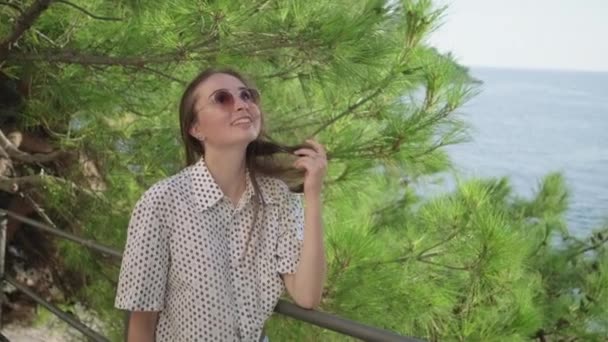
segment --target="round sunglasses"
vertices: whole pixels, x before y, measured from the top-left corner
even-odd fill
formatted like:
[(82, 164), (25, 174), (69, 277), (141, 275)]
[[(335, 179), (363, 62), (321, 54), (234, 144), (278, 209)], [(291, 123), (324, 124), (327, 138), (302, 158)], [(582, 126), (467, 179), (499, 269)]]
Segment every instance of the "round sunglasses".
[[(234, 95), (229, 91), (225, 89), (220, 89), (215, 92), (212, 96), (212, 102), (218, 104), (223, 108), (230, 111), (234, 108), (236, 100)], [(260, 100), (260, 96), (259, 92), (255, 89), (251, 88), (240, 88), (237, 95), (242, 101), (248, 104), (252, 103), (258, 105)]]

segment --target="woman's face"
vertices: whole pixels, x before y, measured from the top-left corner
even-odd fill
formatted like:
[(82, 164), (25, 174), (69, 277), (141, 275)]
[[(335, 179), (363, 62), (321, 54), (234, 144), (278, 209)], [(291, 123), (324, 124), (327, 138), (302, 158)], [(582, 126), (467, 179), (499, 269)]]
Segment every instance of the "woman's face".
[(189, 133), (200, 141), (203, 136), (205, 147), (211, 146), (218, 148), (223, 148), (240, 145), (246, 146), (258, 137), (261, 127), (261, 114), (255, 94), (252, 94), (244, 83), (234, 76), (226, 74), (214, 74), (201, 83), (194, 91), (195, 104), (194, 109), (195, 119)]

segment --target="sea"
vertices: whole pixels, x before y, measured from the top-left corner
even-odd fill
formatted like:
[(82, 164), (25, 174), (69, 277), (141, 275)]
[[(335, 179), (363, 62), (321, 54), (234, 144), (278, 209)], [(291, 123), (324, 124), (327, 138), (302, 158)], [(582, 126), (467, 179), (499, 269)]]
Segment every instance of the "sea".
[[(529, 198), (538, 188), (542, 177), (551, 172), (557, 171), (563, 174), (570, 192), (570, 204), (566, 217), (570, 233), (582, 237), (599, 227), (608, 225), (608, 73), (568, 71), (484, 68), (470, 68), (472, 76), (484, 83), (479, 86), (480, 93), (459, 109), (457, 115), (469, 125), (470, 141), (445, 148), (460, 178), (508, 176), (516, 193)], [(454, 178), (443, 183), (444, 190), (452, 190), (455, 186)]]

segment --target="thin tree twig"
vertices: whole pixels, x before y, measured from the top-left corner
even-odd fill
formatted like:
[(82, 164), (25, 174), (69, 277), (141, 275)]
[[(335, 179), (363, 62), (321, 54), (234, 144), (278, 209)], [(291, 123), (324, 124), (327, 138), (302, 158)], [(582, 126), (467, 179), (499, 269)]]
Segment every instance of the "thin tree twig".
[[(389, 72), (385, 78), (380, 81), (374, 92), (362, 99), (359, 99), (356, 103), (352, 105), (317, 129), (311, 136), (314, 136), (336, 122), (337, 121), (353, 112), (353, 111), (366, 103), (374, 98), (382, 92), (387, 84), (389, 84), (392, 79), (394, 74), (393, 72)], [(416, 70), (420, 68), (416, 68), (411, 70)]]
[(186, 85), (188, 82), (184, 80), (180, 79), (170, 75), (159, 70), (154, 69), (149, 67), (143, 66), (142, 65), (141, 69), (157, 74), (168, 79), (179, 83), (183, 85)]
[(54, 46), (57, 47), (61, 46), (58, 44), (50, 38), (38, 30), (34, 29), (33, 28), (33, 32), (34, 32), (43, 38)]
[(28, 185), (37, 186), (46, 183), (48, 180), (57, 182), (64, 185), (81, 192), (95, 199), (104, 199), (101, 195), (93, 191), (84, 188), (66, 179), (49, 175), (40, 174), (42, 175), (31, 175), (11, 178), (7, 177), (0, 177), (0, 189), (12, 193), (14, 193), (20, 190), (22, 185)]
[(51, 4), (52, 0), (37, 0), (32, 3), (32, 5), (28, 8), (16, 19), (14, 27), (11, 33), (6, 37), (0, 41), (0, 63), (6, 60), (13, 45), (33, 24), (38, 18)]
[(21, 61), (38, 61), (85, 65), (126, 66), (130, 66), (141, 67), (148, 64), (166, 63), (173, 62), (179, 62), (186, 59), (178, 54), (165, 54), (153, 56), (118, 56), (100, 55), (85, 53), (78, 51), (64, 49), (66, 50), (52, 51), (35, 54), (10, 54), (6, 59)]
[[(302, 110), (301, 108), (296, 108), (288, 110), (284, 112), (279, 112), (273, 113), (274, 123), (273, 130), (281, 130), (280, 127), (286, 124), (290, 124), (300, 120), (308, 118), (316, 114), (321, 112), (330, 110), (330, 107), (322, 107), (324, 108), (317, 109), (299, 114), (295, 116), (289, 116), (290, 113), (294, 112), (298, 112)], [(279, 120), (282, 118), (288, 118), (284, 120)]]
[(300, 67), (305, 63), (305, 59), (303, 59), (291, 66), (287, 67), (284, 69), (275, 73), (263, 75), (259, 77), (261, 78), (268, 78), (281, 77), (290, 73), (294, 71)]
[(608, 242), (608, 237), (607, 235), (604, 239), (600, 240), (597, 241), (597, 242), (586, 247), (581, 249), (570, 255), (570, 258), (575, 257), (582, 254), (595, 250), (601, 247), (606, 243)]
[(440, 148), (446, 146), (450, 145), (453, 143), (442, 141), (444, 140), (440, 140), (440, 141), (432, 145), (423, 151), (416, 154), (410, 155), (409, 156), (410, 158), (415, 159), (431, 153)]
[(54, 228), (57, 228), (57, 226), (50, 218), (46, 213), (42, 207), (35, 201), (33, 199), (29, 194), (21, 192), (20, 194), (27, 200), (39, 216), (49, 225)]
[(405, 262), (405, 261), (412, 260), (430, 264), (446, 267), (451, 269), (464, 270), (470, 270), (470, 267), (451, 266), (438, 263), (428, 260), (428, 258), (441, 255), (437, 251), (432, 253), (428, 253), (421, 255), (407, 255), (392, 259), (386, 260), (367, 262), (353, 266), (354, 268), (369, 267), (375, 267), (389, 264)]
[(22, 185), (38, 185), (43, 183), (46, 176), (40, 176), (37, 175), (33, 176), (28, 176), (12, 178), (6, 177), (0, 177), (0, 190), (10, 193), (15, 193), (20, 190)]
[(345, 179), (346, 175), (348, 174), (350, 170), (347, 164), (339, 175), (333, 179), (327, 181), (326, 184), (334, 184), (339, 182)]
[[(20, 192), (20, 195), (26, 199), (34, 209), (39, 216), (50, 226), (58, 230), (58, 227), (46, 213), (44, 209), (27, 193)], [(109, 265), (115, 265), (116, 259), (107, 256), (103, 254), (99, 256), (112, 262), (114, 262)], [(73, 226), (79, 225), (75, 228), (79, 228), (79, 231), (83, 232), (83, 230), (79, 223), (78, 225), (71, 221), (70, 226), (75, 227)], [(112, 283), (112, 280), (107, 277), (107, 274), (101, 272), (104, 277)], [(90, 252), (95, 253), (94, 250)], [(74, 229), (71, 230), (74, 231)]]
[[(9, 155), (0, 143), (0, 158), (4, 158), (10, 160), (10, 156)], [(1, 130), (0, 132), (1, 134)]]
[[(373, 93), (358, 101), (354, 104), (350, 106), (342, 112), (331, 119), (324, 124), (312, 133), (311, 136), (315, 136), (316, 135), (336, 122), (347, 115), (351, 113), (358, 108), (377, 96), (377, 95), (381, 93), (384, 88), (383, 86), (379, 86)], [(381, 83), (386, 84), (386, 81)]]
[(276, 127), (276, 130), (282, 132), (291, 131), (307, 127), (314, 125), (323, 123), (324, 121), (321, 119), (315, 119), (317, 120), (313, 120), (306, 122)]
[[(131, 66), (140, 67), (151, 64), (159, 64), (175, 62), (194, 61), (208, 60), (209, 56), (220, 51), (220, 47), (211, 47), (206, 49), (192, 51), (181, 49), (157, 55), (115, 56), (100, 54), (94, 54), (83, 51), (66, 49), (58, 50), (48, 49), (35, 54), (27, 53), (12, 53), (7, 55), (5, 59), (19, 62), (28, 61), (40, 61), (54, 63), (60, 63), (86, 65), (120, 66), (127, 67)], [(251, 46), (242, 43), (241, 46), (231, 46), (230, 49), (235, 49), (235, 53), (241, 52), (236, 48), (242, 48), (250, 56), (261, 56), (261, 52), (271, 51), (282, 48), (287, 48), (297, 46), (297, 42), (278, 42), (269, 41), (267, 46), (261, 43)], [(321, 44), (310, 44), (306, 47), (311, 48), (321, 46)], [(195, 52), (195, 55), (190, 55), (190, 52)]]
[(112, 21), (120, 21), (124, 20), (122, 18), (110, 17), (99, 16), (94, 14), (83, 8), (77, 5), (65, 0), (53, 0), (58, 3), (62, 3), (72, 7), (82, 12), (95, 19), (101, 20)]
[[(71, 183), (65, 179), (54, 177), (55, 176), (40, 174), (42, 175), (31, 175), (11, 178), (7, 177), (0, 177), (0, 189), (10, 189), (11, 186), (16, 189), (8, 192), (16, 192), (20, 189), (19, 186), (24, 185), (39, 185), (43, 184), (48, 180), (56, 180), (62, 183)], [(71, 184), (74, 186), (76, 184)]]
[(24, 152), (20, 150), (6, 137), (2, 131), (0, 131), (0, 147), (2, 147), (10, 157), (14, 158), (27, 163), (42, 163), (51, 161), (56, 159), (66, 154), (68, 152), (62, 151), (57, 151), (46, 154), (31, 154)]
[(460, 230), (455, 230), (455, 231), (451, 233), (448, 237), (425, 249), (418, 253), (418, 257), (423, 257), (424, 255), (429, 256), (426, 253), (442, 245), (447, 243), (454, 238), (460, 233)]
[(350, 106), (339, 114), (334, 117), (315, 130), (311, 135), (312, 136), (316, 135), (330, 126), (345, 116), (351, 113), (356, 109), (372, 98), (376, 96), (379, 92), (378, 90), (369, 96), (356, 102), (356, 103)]
[(438, 263), (425, 259), (415, 259), (421, 262), (440, 267), (442, 267), (453, 270), (465, 271), (469, 271), (470, 269), (470, 267), (459, 266), (455, 266)]
[(272, 0), (265, 0), (264, 2), (263, 0), (261, 4), (257, 4), (254, 6), (253, 13), (250, 14), (252, 15), (264, 9), (271, 1)]

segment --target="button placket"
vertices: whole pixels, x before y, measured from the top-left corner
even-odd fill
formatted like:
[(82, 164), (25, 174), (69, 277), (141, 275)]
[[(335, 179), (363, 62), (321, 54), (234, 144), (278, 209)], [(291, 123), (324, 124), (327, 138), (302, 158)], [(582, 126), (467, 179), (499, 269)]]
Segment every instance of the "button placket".
[(226, 238), (229, 251), (229, 272), (231, 281), (232, 297), (236, 305), (236, 311), (237, 317), (234, 318), (237, 322), (238, 335), (242, 337), (241, 324), (244, 304), (243, 299), (243, 292), (244, 288), (241, 283), (238, 270), (239, 266), (238, 257), (238, 238), (240, 231), (239, 232), (238, 219), (239, 209), (233, 207), (229, 200), (224, 202), (226, 204), (228, 220), (227, 221)]

